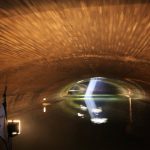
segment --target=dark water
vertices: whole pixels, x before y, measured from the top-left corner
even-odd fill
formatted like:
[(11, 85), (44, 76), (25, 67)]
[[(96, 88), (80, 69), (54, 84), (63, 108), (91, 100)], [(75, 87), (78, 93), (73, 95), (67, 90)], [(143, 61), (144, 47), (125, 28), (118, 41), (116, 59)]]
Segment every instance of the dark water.
[[(41, 150), (94, 150), (92, 149), (101, 150), (128, 150), (132, 149), (141, 150), (145, 150), (149, 149), (150, 145), (150, 106), (149, 99), (137, 99), (136, 91), (134, 95), (135, 99), (130, 99), (130, 97), (112, 96), (104, 97), (100, 95), (97, 99), (95, 97), (90, 99), (88, 103), (83, 99), (79, 99), (80, 94), (78, 98), (71, 97), (65, 98), (60, 102), (45, 106), (47, 112), (43, 112), (43, 105), (37, 107), (29, 111), (25, 110), (15, 115), (10, 119), (19, 119), (21, 122), (21, 134), (13, 138), (12, 139), (12, 145), (14, 150), (34, 150), (32, 149)], [(105, 122), (101, 123), (95, 123), (91, 121), (91, 117), (90, 112), (81, 109), (81, 106), (88, 106), (88, 104), (94, 105), (101, 111), (93, 117), (102, 119), (105, 118)], [(0, 146), (0, 150), (5, 149), (3, 144), (1, 141)], [(105, 87), (105, 94), (112, 89)], [(148, 91), (144, 89), (147, 95)], [(116, 91), (115, 89), (115, 94), (117, 94)], [(51, 101), (46, 102), (50, 103)]]
[[(32, 111), (27, 112), (19, 115), (15, 117), (19, 118), (21, 121), (22, 131), (21, 135), (14, 137), (12, 141), (14, 150), (31, 150), (35, 149), (40, 150), (86, 150), (91, 150), (95, 149), (104, 150), (119, 149), (136, 149), (140, 150), (146, 149), (150, 146), (149, 142), (150, 136), (150, 129), (149, 131), (150, 123), (150, 118), (149, 120), (150, 112), (150, 104), (142, 101), (135, 101), (132, 105), (132, 123), (128, 118), (129, 114), (126, 107), (125, 107), (127, 103), (117, 103), (109, 106), (112, 107), (112, 111), (104, 115), (108, 117), (108, 122), (103, 124), (92, 124), (88, 118), (80, 118), (76, 115), (70, 114), (62, 109), (63, 102), (47, 107), (47, 111), (44, 113), (41, 107)], [(114, 111), (114, 106), (116, 108)]]

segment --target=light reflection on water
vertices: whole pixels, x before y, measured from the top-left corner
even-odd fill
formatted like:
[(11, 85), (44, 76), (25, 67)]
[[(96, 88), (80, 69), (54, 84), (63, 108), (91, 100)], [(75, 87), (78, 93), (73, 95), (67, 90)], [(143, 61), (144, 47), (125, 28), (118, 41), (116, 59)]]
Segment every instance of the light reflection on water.
[(104, 78), (98, 77), (94, 78), (89, 78), (91, 79), (82, 80), (72, 84), (63, 91), (65, 93), (63, 97), (65, 101), (63, 106), (65, 110), (72, 114), (83, 114), (81, 115), (77, 115), (78, 117), (91, 120), (92, 123), (98, 124), (110, 122), (115, 121), (120, 121), (127, 122), (131, 125), (133, 116), (132, 104), (137, 101), (145, 98), (145, 94), (143, 89), (139, 86), (131, 84), (132, 83), (122, 81)]
[[(105, 90), (100, 90), (98, 84), (96, 87), (97, 89), (92, 96), (89, 92), (85, 98), (86, 88), (84, 84), (82, 87), (82, 93), (73, 94), (78, 91), (71, 91), (72, 93), (68, 93), (64, 97), (59, 99), (58, 98), (58, 103), (53, 104), (49, 99), (43, 100), (42, 107), (31, 112), (27, 112), (18, 116), (22, 122), (22, 134), (15, 138), (13, 142), (15, 146), (15, 150), (25, 149), (32, 150), (34, 146), (34, 148), (40, 150), (50, 150), (48, 149), (57, 150), (77, 150), (75, 149), (84, 150), (88, 150), (97, 149), (106, 150), (119, 149), (124, 150), (132, 148), (137, 150), (146, 149), (146, 146), (149, 145), (150, 131), (149, 132), (150, 120), (149, 118), (150, 114), (150, 105), (145, 101), (141, 98), (145, 96), (143, 92), (139, 87), (132, 85), (128, 86), (123, 85), (115, 86), (117, 88), (112, 91), (111, 90), (113, 86), (109, 86), (108, 91), (105, 84), (100, 84), (105, 86)], [(90, 109), (90, 113), (95, 116), (92, 119), (88, 109)], [(43, 113), (43, 107), (46, 107), (46, 111), (47, 112)], [(91, 101), (88, 103), (92, 105), (87, 105), (86, 105), (85, 101)], [(73, 88), (70, 85), (67, 89)], [(101, 92), (101, 95), (98, 95), (98, 92)], [(59, 103), (60, 99), (63, 100)], [(88, 85), (87, 81), (86, 83), (87, 87)], [(93, 104), (94, 101), (94, 107), (92, 106)], [(120, 87), (124, 88), (119, 89)], [(129, 88), (131, 92), (129, 92)], [(136, 96), (136, 92), (138, 93)], [(110, 92), (111, 94), (107, 93)]]
[[(150, 132), (149, 131), (150, 122), (149, 118), (150, 114), (150, 105), (141, 101), (133, 100), (132, 107), (132, 123), (130, 122), (129, 117), (129, 110), (128, 103), (125, 99), (122, 102), (118, 101), (107, 101), (107, 103), (100, 101), (100, 105), (96, 100), (96, 105), (98, 109), (92, 110), (96, 113), (100, 112), (101, 120), (96, 119), (91, 122), (87, 111), (83, 106), (84, 110), (75, 109), (76, 114), (72, 113), (69, 113), (63, 109), (61, 109), (64, 105), (65, 101), (63, 101), (54, 105), (50, 105), (46, 106), (47, 111), (44, 113), (39, 109), (34, 110), (31, 112), (27, 112), (18, 116), (22, 122), (22, 132), (19, 136), (14, 138), (13, 143), (15, 147), (15, 150), (25, 149), (32, 150), (34, 146), (34, 148), (38, 150), (50, 150), (48, 149), (57, 150), (90, 150), (94, 149), (109, 150), (123, 149), (124, 150), (132, 148), (137, 150), (146, 149), (146, 146), (149, 145)], [(107, 123), (101, 123), (104, 122), (107, 120), (101, 118), (108, 118)], [(81, 106), (81, 104), (78, 105)]]

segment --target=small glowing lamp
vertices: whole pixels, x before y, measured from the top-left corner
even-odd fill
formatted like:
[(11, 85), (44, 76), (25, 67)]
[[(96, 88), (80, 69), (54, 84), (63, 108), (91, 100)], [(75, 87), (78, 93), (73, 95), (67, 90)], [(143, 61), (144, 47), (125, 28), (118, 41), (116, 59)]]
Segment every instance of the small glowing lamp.
[(8, 132), (11, 137), (21, 134), (21, 121), (19, 120), (8, 120)]
[(43, 101), (46, 101), (48, 99), (44, 98), (43, 97)]

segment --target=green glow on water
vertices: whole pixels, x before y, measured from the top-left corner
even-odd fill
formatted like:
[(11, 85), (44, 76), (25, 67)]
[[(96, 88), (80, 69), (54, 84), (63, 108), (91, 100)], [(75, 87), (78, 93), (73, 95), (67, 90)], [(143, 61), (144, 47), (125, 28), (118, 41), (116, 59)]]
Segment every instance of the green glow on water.
[[(89, 78), (91, 79), (87, 79), (75, 82), (68, 85), (62, 90), (60, 94), (61, 95), (60, 98), (65, 101), (62, 104), (62, 108), (63, 106), (64, 110), (72, 114), (76, 114), (75, 115), (80, 112), (84, 112), (81, 107), (82, 104), (84, 108), (85, 106), (86, 108), (86, 101), (92, 101), (97, 104), (101, 105), (103, 108), (103, 104), (106, 103), (107, 106), (110, 103), (125, 102), (126, 104), (129, 100), (129, 98), (133, 100), (139, 99), (143, 99), (144, 95), (143, 89), (139, 87), (130, 83), (123, 81), (105, 78)], [(96, 88), (96, 91), (97, 93), (90, 94), (86, 94), (86, 97), (85, 94), (88, 86), (88, 82), (92, 79), (97, 80), (99, 84), (98, 88), (100, 88), (97, 90)], [(110, 86), (112, 89), (112, 91), (115, 91), (114, 93), (112, 92), (111, 93)], [(97, 91), (100, 91), (100, 93), (97, 92)], [(108, 90), (107, 88), (108, 86)], [(81, 92), (80, 90), (81, 88)]]

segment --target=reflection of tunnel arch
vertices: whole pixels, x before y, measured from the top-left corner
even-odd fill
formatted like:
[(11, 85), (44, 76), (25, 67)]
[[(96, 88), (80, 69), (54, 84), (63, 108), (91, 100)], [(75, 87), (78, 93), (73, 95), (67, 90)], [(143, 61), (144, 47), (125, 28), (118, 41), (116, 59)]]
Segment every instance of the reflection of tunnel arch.
[[(124, 117), (125, 120), (129, 120), (129, 122), (132, 122), (132, 103), (135, 103), (144, 99), (145, 99), (145, 95), (144, 94), (143, 89), (136, 85), (132, 84), (128, 82), (112, 79), (107, 78), (96, 77), (83, 80), (73, 83), (62, 90), (62, 94), (60, 95), (63, 95), (62, 99), (64, 99), (64, 103), (61, 105), (64, 109), (66, 111), (72, 114), (73, 115), (77, 115), (82, 118), (88, 118), (89, 115), (90, 117), (92, 122), (100, 124), (103, 123), (107, 122), (107, 120), (113, 120), (111, 116), (115, 114), (119, 119), (118, 111), (119, 112), (123, 113), (121, 121)], [(107, 114), (108, 118), (103, 118), (104, 114)], [(128, 116), (129, 113), (129, 118)]]

